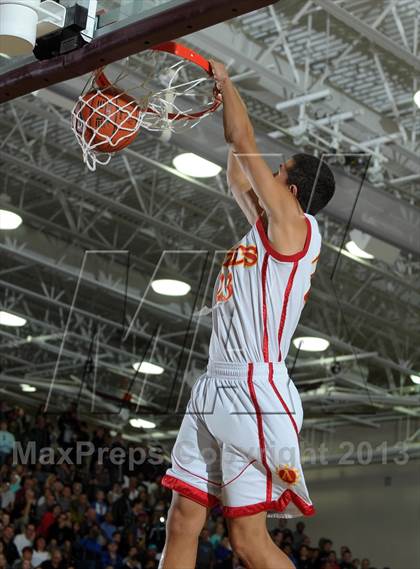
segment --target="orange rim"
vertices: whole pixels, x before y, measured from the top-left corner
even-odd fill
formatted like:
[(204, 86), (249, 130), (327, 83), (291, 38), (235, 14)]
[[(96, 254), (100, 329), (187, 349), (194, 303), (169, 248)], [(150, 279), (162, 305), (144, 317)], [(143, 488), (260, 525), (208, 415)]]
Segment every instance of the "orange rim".
[[(170, 41), (159, 44), (151, 49), (172, 54), (196, 65), (202, 69), (212, 78), (213, 74), (210, 62), (202, 56), (193, 50), (183, 45), (173, 41)], [(221, 102), (215, 98), (212, 105), (208, 109), (189, 114), (175, 113), (169, 113), (167, 117), (171, 120), (193, 120), (199, 118), (208, 113), (213, 112), (221, 105)], [(104, 68), (100, 68), (95, 73), (95, 82), (99, 88), (104, 89), (113, 87), (112, 83), (108, 79), (104, 71)], [(146, 112), (155, 113), (153, 109), (148, 108)]]

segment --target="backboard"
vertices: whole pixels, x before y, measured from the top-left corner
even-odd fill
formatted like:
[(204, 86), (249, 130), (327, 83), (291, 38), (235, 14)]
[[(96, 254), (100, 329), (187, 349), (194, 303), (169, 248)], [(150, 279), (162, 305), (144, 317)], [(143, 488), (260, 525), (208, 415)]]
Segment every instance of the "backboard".
[(116, 29), (122, 28), (130, 22), (141, 17), (147, 17), (153, 14), (158, 14), (167, 10), (170, 5), (182, 5), (186, 0), (156, 0), (98, 0), (97, 11), (97, 29), (94, 37), (102, 36)]
[[(176, 39), (252, 11), (257, 10), (273, 3), (272, 0), (237, 0), (230, 2), (222, 0), (98, 0), (96, 13), (97, 23), (93, 39), (90, 43), (69, 53), (39, 62), (33, 56), (10, 59), (0, 56), (0, 103), (84, 74), (93, 71), (99, 67), (118, 61), (163, 42)], [(71, 7), (76, 0), (61, 0), (61, 4)], [(90, 0), (77, 0), (88, 7)]]
[[(106, 36), (108, 34), (119, 29), (123, 30), (128, 24), (140, 19), (165, 12), (169, 6), (176, 6), (184, 4), (186, 0), (97, 0), (96, 19), (96, 29), (94, 33), (94, 38)], [(19, 68), (26, 64), (37, 61), (33, 55), (13, 58), (8, 58), (5, 53), (0, 53), (0, 75), (10, 70)], [(76, 0), (60, 0), (60, 4), (69, 7), (75, 4)], [(89, 0), (77, 0), (77, 3), (89, 8)]]

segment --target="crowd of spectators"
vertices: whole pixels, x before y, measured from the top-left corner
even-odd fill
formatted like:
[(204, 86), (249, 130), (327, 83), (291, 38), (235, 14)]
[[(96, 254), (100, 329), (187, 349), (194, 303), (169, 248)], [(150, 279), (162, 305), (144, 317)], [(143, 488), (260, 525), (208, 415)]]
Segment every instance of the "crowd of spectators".
[[(332, 540), (325, 538), (321, 538), (317, 545), (312, 545), (310, 537), (305, 534), (305, 524), (301, 520), (295, 524), (295, 530), (288, 528), (286, 520), (280, 518), (279, 523), (282, 527), (277, 527), (270, 532), (273, 541), (291, 560), (297, 569), (375, 569), (368, 558), (354, 558), (348, 546), (341, 546), (338, 554), (334, 549)], [(207, 525), (201, 533), (199, 543), (196, 569), (244, 569), (239, 558), (231, 550), (223, 517), (215, 510), (210, 518)]]
[[(117, 434), (109, 432), (101, 427), (91, 430), (79, 420), (74, 406), (61, 416), (38, 415), (32, 418), (20, 408), (10, 407), (3, 401), (0, 408), (0, 569), (157, 569), (165, 539), (165, 522), (172, 494), (160, 485), (165, 464), (152, 466), (146, 463), (132, 468), (126, 463), (116, 465), (110, 461), (99, 459), (101, 448), (127, 448), (127, 443)], [(298, 522), (294, 532), (284, 524), (271, 531), (273, 541), (288, 555), (298, 569), (373, 569), (368, 559), (354, 559), (349, 547), (342, 547), (339, 552), (334, 551), (331, 539), (322, 539), (315, 547), (306, 533), (303, 522)], [(202, 530), (199, 541), (196, 569), (242, 569), (241, 561), (231, 550), (224, 519), (216, 506), (209, 517), (207, 526)], [(81, 442), (91, 441), (94, 449), (93, 455), (77, 464), (67, 464), (76, 441)], [(34, 446), (34, 454), (28, 464), (13, 462), (13, 450), (19, 442), (24, 450), (29, 442)], [(58, 457), (55, 461), (45, 461), (44, 448), (59, 448), (67, 452), (66, 459)]]

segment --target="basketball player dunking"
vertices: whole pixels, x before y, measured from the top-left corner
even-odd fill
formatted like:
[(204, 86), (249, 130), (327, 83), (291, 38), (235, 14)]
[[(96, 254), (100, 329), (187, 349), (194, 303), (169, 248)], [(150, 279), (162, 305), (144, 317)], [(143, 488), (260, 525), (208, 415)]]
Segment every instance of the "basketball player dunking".
[(172, 454), (172, 465), (162, 480), (163, 486), (173, 489), (173, 498), (167, 521), (167, 539), (160, 565), (160, 569), (195, 569), (199, 535), (205, 523), (209, 509), (219, 503), (227, 520), (231, 545), (246, 567), (252, 569), (292, 569), (293, 563), (272, 541), (266, 527), (267, 510), (276, 511), (278, 516), (287, 518), (315, 513), (305, 484), (300, 459), (298, 435), (302, 425), (303, 415), (300, 397), (288, 374), (285, 362), (291, 340), (306, 301), (320, 251), (321, 238), (314, 215), (324, 208), (334, 194), (335, 184), (331, 170), (316, 157), (299, 153), (289, 159), (274, 175), (258, 151), (248, 113), (223, 64), (211, 61), (219, 96), (223, 99), (225, 139), (230, 146), (227, 175), (230, 188), (251, 226), (249, 232), (226, 255), (215, 287), (212, 331), (207, 371), (196, 381)]

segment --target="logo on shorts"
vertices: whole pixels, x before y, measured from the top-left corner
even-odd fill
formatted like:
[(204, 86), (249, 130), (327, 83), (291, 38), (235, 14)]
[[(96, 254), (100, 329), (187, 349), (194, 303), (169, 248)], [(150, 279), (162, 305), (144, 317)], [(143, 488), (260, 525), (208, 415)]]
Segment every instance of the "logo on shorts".
[(288, 484), (295, 485), (299, 480), (299, 471), (295, 468), (288, 465), (279, 466), (276, 471), (279, 478)]

